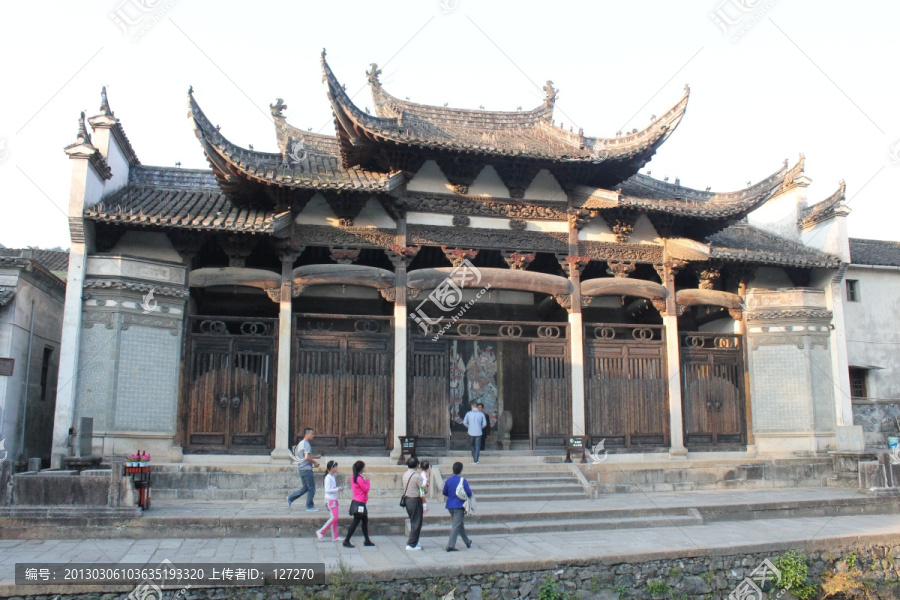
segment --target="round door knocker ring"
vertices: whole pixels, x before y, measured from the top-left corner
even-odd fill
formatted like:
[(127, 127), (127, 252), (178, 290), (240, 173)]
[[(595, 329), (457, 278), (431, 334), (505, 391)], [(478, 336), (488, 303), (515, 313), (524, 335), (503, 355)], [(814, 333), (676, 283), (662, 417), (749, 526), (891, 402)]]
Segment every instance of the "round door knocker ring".
[(652, 340), (653, 336), (653, 330), (646, 328), (637, 328), (632, 331), (632, 337), (636, 340), (644, 342)]
[(559, 327), (555, 326), (539, 326), (537, 330), (538, 337), (543, 338), (556, 338), (560, 337), (561, 332)]
[(354, 330), (357, 332), (373, 333), (377, 333), (380, 329), (379, 324), (377, 321), (369, 319), (359, 319), (354, 322)]
[(269, 331), (268, 325), (262, 322), (255, 322), (249, 321), (241, 324), (240, 330), (243, 335), (247, 335), (258, 336), (267, 335)]
[(515, 325), (502, 325), (499, 329), (499, 337), (516, 338), (521, 337), (523, 330), (521, 326)]
[(457, 328), (457, 332), (460, 336), (467, 337), (474, 337), (480, 335), (480, 326), (476, 324), (466, 323), (460, 324)]
[(704, 347), (705, 343), (705, 338), (698, 336), (691, 336), (686, 339), (688, 345), (695, 348), (699, 348)]
[(598, 327), (594, 329), (594, 334), (595, 338), (602, 339), (614, 339), (616, 335), (615, 330), (609, 327)]
[(222, 334), (227, 333), (227, 326), (223, 321), (213, 320), (201, 321), (200, 328), (200, 332), (206, 334)]

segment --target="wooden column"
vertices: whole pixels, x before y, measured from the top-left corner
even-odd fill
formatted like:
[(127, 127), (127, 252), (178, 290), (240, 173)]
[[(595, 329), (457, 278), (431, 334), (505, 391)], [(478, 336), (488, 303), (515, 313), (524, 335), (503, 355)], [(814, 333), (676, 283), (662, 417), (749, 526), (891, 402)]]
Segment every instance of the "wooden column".
[(578, 232), (586, 223), (586, 214), (579, 212), (569, 214), (568, 225), (568, 270), (573, 289), (568, 317), (569, 325), (570, 359), (571, 370), (570, 375), (572, 398), (572, 435), (586, 436), (585, 385), (584, 356), (584, 331), (582, 309), (582, 300), (580, 284), (580, 270), (587, 261), (581, 259), (578, 244)]
[(734, 333), (740, 336), (743, 351), (744, 375), (745, 422), (747, 440), (747, 452), (749, 457), (756, 457), (758, 453), (755, 443), (752, 421), (752, 414), (751, 391), (749, 371), (749, 352), (746, 322), (748, 317), (748, 311), (754, 308), (752, 297), (747, 297), (747, 288), (756, 269), (749, 267), (737, 270), (738, 284), (738, 295), (742, 298), (744, 308), (741, 312), (739, 319), (735, 319), (734, 326)]
[(397, 220), (397, 231), (394, 248), (401, 251), (390, 253), (395, 269), (394, 337), (393, 352), (393, 429), (391, 458), (397, 460), (400, 456), (400, 436), (405, 436), (407, 432), (407, 365), (408, 355), (407, 272), (408, 258), (404, 256), (406, 247), (406, 216), (400, 216)]
[(667, 247), (664, 247), (663, 264), (658, 266), (657, 270), (667, 290), (665, 310), (662, 316), (666, 339), (667, 371), (668, 393), (670, 420), (670, 457), (674, 458), (686, 456), (688, 452), (684, 444), (684, 428), (681, 380), (680, 349), (680, 339), (678, 331), (678, 309), (675, 299), (675, 273), (684, 263), (676, 259), (669, 258)]
[(290, 404), (292, 353), (292, 326), (293, 264), (304, 248), (290, 239), (276, 241), (276, 247), (281, 263), (281, 284), (277, 299), (279, 304), (279, 311), (276, 388), (275, 443), (271, 456), (273, 462), (290, 464), (291, 460), (290, 448), (293, 441), (289, 439), (290, 423)]

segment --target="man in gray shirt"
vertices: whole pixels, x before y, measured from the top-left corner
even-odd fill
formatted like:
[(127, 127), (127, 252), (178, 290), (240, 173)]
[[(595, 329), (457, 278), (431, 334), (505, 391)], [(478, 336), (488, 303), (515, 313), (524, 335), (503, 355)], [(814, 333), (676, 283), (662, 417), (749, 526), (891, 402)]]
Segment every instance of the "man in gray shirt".
[(466, 413), (463, 419), (463, 423), (467, 428), (471, 440), (472, 448), (473, 464), (478, 464), (480, 454), (481, 438), (483, 430), (486, 425), (486, 419), (484, 414), (479, 410), (476, 403), (472, 403), (470, 411)]
[(293, 461), (298, 464), (298, 471), (303, 487), (287, 496), (288, 507), (290, 511), (292, 502), (307, 493), (306, 510), (310, 512), (315, 512), (319, 510), (314, 506), (315, 482), (313, 472), (313, 468), (318, 468), (319, 464), (314, 460), (322, 457), (311, 455), (311, 442), (314, 438), (314, 430), (311, 428), (306, 428), (304, 432), (304, 437), (297, 446), (292, 456)]

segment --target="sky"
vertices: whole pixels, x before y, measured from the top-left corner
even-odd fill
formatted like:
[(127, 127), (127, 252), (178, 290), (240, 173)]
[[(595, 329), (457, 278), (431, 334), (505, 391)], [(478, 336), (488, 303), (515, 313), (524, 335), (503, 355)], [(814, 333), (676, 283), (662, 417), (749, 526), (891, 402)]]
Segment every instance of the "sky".
[(364, 71), (375, 61), (387, 92), (421, 103), (493, 110), (529, 109), (541, 103), (547, 79), (559, 90), (555, 120), (591, 136), (612, 137), (621, 130), (641, 129), (680, 100), (685, 83), (692, 87), (686, 118), (643, 171), (693, 187), (728, 192), (764, 178), (804, 152), (811, 202), (825, 199), (846, 180), (850, 236), (898, 240), (896, 199), (900, 182), (900, 80), (893, 59), (900, 55), (900, 3), (890, 0), (864, 2), (777, 0), (600, 1), (408, 0), (306, 2), (169, 0), (3, 1), (0, 5), (5, 80), (0, 97), (0, 243), (8, 247), (69, 247), (67, 207), (72, 167), (62, 148), (75, 141), (79, 111), (97, 114), (102, 85), (142, 164), (208, 168), (187, 116), (187, 90), (191, 85), (203, 110), (231, 142), (261, 150), (278, 151), (268, 105), (283, 97), (291, 125), (333, 133), (333, 122), (321, 77), (320, 52), (327, 47), (329, 64), (360, 107), (372, 107)]

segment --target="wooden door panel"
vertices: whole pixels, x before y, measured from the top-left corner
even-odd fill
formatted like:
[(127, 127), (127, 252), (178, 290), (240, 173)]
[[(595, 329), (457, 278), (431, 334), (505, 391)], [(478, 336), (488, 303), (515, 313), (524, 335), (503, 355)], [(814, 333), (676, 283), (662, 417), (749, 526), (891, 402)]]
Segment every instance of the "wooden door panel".
[(686, 445), (695, 446), (744, 443), (746, 436), (743, 385), (743, 350), (739, 336), (687, 333), (681, 352), (682, 360), (682, 389)]
[(226, 339), (193, 340), (187, 381), (186, 400), (188, 405), (186, 429), (188, 445), (209, 448), (225, 448), (228, 443), (228, 406), (222, 407), (219, 400), (223, 395), (227, 395), (230, 389), (230, 341)]
[(568, 366), (568, 344), (564, 342), (529, 342), (529, 351), (531, 366), (531, 394), (532, 398), (531, 423), (533, 447), (564, 446), (567, 438), (571, 433), (572, 421)]
[(445, 340), (434, 341), (421, 339), (410, 339), (410, 347), (408, 373), (407, 434), (418, 436), (420, 447), (447, 448), (450, 426), (449, 405), (450, 401), (449, 382), (449, 343)]

